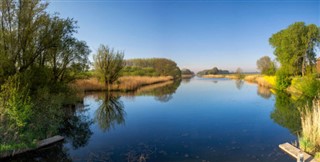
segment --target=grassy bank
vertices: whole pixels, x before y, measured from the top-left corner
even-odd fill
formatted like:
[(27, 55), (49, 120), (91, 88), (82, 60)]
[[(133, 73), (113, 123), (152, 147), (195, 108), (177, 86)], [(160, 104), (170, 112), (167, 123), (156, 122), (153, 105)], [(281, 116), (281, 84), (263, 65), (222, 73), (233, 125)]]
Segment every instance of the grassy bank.
[[(173, 76), (161, 76), (157, 77), (141, 76), (125, 76), (121, 77), (110, 87), (112, 91), (133, 91), (143, 86), (150, 85), (158, 83), (161, 83), (173, 80)], [(72, 86), (81, 91), (100, 91), (107, 90), (107, 89), (106, 85), (102, 83), (96, 78), (91, 78), (87, 79), (83, 79), (77, 80), (70, 86)]]

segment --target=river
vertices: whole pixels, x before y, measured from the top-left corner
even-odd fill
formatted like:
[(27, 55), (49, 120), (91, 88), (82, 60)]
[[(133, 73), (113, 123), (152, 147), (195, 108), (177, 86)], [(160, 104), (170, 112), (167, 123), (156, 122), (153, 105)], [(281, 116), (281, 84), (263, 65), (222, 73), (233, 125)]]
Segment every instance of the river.
[(178, 82), (149, 86), (132, 93), (88, 93), (84, 95), (83, 104), (74, 109), (62, 130), (62, 135), (66, 137), (65, 142), (23, 157), (39, 160), (82, 161), (150, 161), (154, 162), (163, 161), (169, 162), (174, 161), (188, 162), (195, 161), (203, 162), (224, 161), (272, 161), (291, 162), (296, 161), (280, 150), (277, 145), (286, 142), (292, 142), (297, 140), (296, 134), (299, 129), (299, 118), (296, 108), (291, 105), (290, 97), (285, 94), (274, 95), (268, 89), (241, 81), (225, 79), (205, 79), (196, 77), (191, 79)]

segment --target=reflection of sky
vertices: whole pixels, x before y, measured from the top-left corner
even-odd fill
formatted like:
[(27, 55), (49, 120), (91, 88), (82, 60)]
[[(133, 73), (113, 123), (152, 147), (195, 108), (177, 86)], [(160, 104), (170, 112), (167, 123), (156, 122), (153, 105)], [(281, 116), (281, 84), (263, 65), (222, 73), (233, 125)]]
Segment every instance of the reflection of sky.
[[(257, 95), (257, 89), (256, 85), (244, 83), (242, 89), (237, 89), (234, 80), (218, 79), (203, 79), (193, 78), (189, 84), (182, 84), (173, 95), (173, 99), (165, 103), (156, 101), (153, 96), (137, 96), (134, 100), (123, 98), (119, 98), (124, 104), (124, 110), (126, 111), (125, 126), (119, 125), (107, 132), (103, 133), (95, 123), (91, 128), (94, 133), (91, 138), (87, 147), (79, 149), (75, 152), (71, 152), (71, 156), (87, 156), (89, 152), (96, 152), (113, 148), (125, 152), (128, 146), (135, 146), (141, 143), (152, 145), (169, 152), (180, 152), (181, 156), (187, 155), (197, 155), (205, 159), (219, 159), (222, 161), (231, 160), (248, 160), (253, 156), (272, 161), (275, 155), (284, 155), (277, 159), (286, 161), (287, 156), (278, 152), (278, 144), (285, 142), (294, 140), (296, 138), (290, 134), (288, 130), (274, 123), (270, 118), (270, 114), (273, 110), (274, 104), (274, 95), (269, 99), (265, 99)], [(99, 104), (93, 98), (87, 97), (83, 102), (91, 108), (89, 112), (92, 117)], [(215, 85), (212, 80), (219, 80)], [(264, 156), (268, 154), (273, 155), (269, 157)], [(215, 152), (210, 152), (210, 150), (215, 150)]]
[(320, 2), (316, 0), (310, 1), (296, 0), (298, 1), (285, 1), (281, 2), (272, 0), (262, 1), (243, 0), (239, 1), (227, 1), (215, 0), (206, 2), (192, 1), (149, 1), (122, 1), (96, 0), (92, 1), (88, 0), (51, 0), (51, 4), (49, 7), (49, 12), (60, 12), (62, 17), (71, 17), (78, 21), (80, 28), (77, 37), (87, 42), (91, 49), (95, 52), (101, 43), (109, 45), (117, 49), (125, 51), (125, 58), (165, 57), (175, 60), (181, 68), (185, 67), (195, 71), (216, 67), (233, 71), (240, 67), (247, 71), (256, 71), (256, 60), (264, 55), (273, 56), (273, 51), (268, 42), (271, 35), (285, 28), (289, 25), (297, 21), (303, 21), (308, 24), (312, 23), (320, 25)]

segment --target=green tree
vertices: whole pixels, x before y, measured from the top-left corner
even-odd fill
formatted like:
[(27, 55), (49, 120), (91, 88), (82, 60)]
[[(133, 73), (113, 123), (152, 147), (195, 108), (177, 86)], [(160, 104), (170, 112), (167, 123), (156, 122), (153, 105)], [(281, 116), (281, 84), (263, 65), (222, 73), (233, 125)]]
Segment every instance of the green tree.
[(134, 59), (126, 60), (125, 63), (126, 67), (131, 67), (150, 68), (154, 69), (156, 75), (161, 76), (171, 76), (174, 78), (180, 78), (181, 76), (181, 71), (180, 69), (175, 62), (169, 59), (163, 58), (148, 58), (146, 59)]
[(72, 19), (68, 19), (59, 18), (58, 15), (52, 15), (46, 12), (47, 2), (40, 0), (0, 0), (0, 83), (1, 87), (0, 94), (0, 152), (4, 150), (13, 150), (18, 148), (27, 147), (36, 141), (56, 134), (63, 119), (62, 105), (66, 103), (71, 93), (69, 93), (67, 83), (74, 79), (79, 71), (86, 69), (88, 62), (88, 56), (90, 51), (86, 43), (75, 38), (73, 34), (77, 31), (76, 22)]
[[(73, 19), (64, 19), (60, 18), (56, 15), (51, 15), (45, 11), (49, 3), (39, 0), (2, 0), (0, 3), (0, 48), (0, 83), (2, 83), (10, 76), (12, 76), (18, 73), (28, 73), (29, 79), (40, 73), (44, 75), (39, 81), (46, 82), (47, 86), (53, 83), (73, 80), (67, 75), (73, 68), (69, 68), (74, 64), (82, 64), (83, 66), (88, 63), (88, 56), (90, 51), (85, 42), (77, 40), (72, 33), (75, 33), (77, 28), (76, 23)], [(34, 85), (39, 85), (36, 83), (29, 83), (31, 88)]]
[(315, 64), (316, 59), (315, 48), (319, 46), (320, 36), (320, 29), (314, 24), (307, 25), (303, 22), (296, 22), (288, 27), (287, 29), (284, 29), (272, 35), (269, 41), (273, 48), (275, 48), (274, 55), (275, 53), (276, 59), (281, 63), (281, 68), (288, 72), (289, 75), (305, 75), (306, 68), (309, 64), (311, 66)]
[(235, 73), (238, 78), (239, 79), (243, 78), (243, 70), (242, 69), (238, 67)]
[(274, 75), (276, 70), (275, 63), (271, 61), (270, 57), (266, 56), (261, 57), (258, 61), (257, 59), (257, 67), (261, 72), (262, 74), (269, 75)]
[(107, 46), (103, 45), (100, 45), (96, 55), (93, 56), (95, 69), (97, 73), (99, 79), (103, 81), (108, 87), (115, 81), (118, 79), (120, 72), (123, 68), (124, 66), (124, 62), (123, 58), (124, 56), (123, 52), (117, 51), (115, 51)]
[(194, 75), (194, 72), (189, 69), (185, 69), (185, 68), (181, 70), (181, 74), (184, 75)]

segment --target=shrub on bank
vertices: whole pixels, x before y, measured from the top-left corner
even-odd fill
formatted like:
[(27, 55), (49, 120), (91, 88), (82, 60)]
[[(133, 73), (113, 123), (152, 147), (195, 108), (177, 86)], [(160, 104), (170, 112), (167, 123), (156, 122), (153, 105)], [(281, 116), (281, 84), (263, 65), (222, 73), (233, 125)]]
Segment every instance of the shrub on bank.
[(284, 90), (288, 88), (290, 86), (291, 82), (291, 78), (289, 73), (283, 69), (280, 68), (276, 73), (276, 89), (280, 90)]
[(317, 80), (315, 75), (306, 75), (308, 76), (300, 77), (296, 77), (292, 79), (291, 86), (292, 87), (303, 94), (309, 97), (313, 97), (317, 95), (319, 95), (318, 94), (320, 90), (320, 81)]

